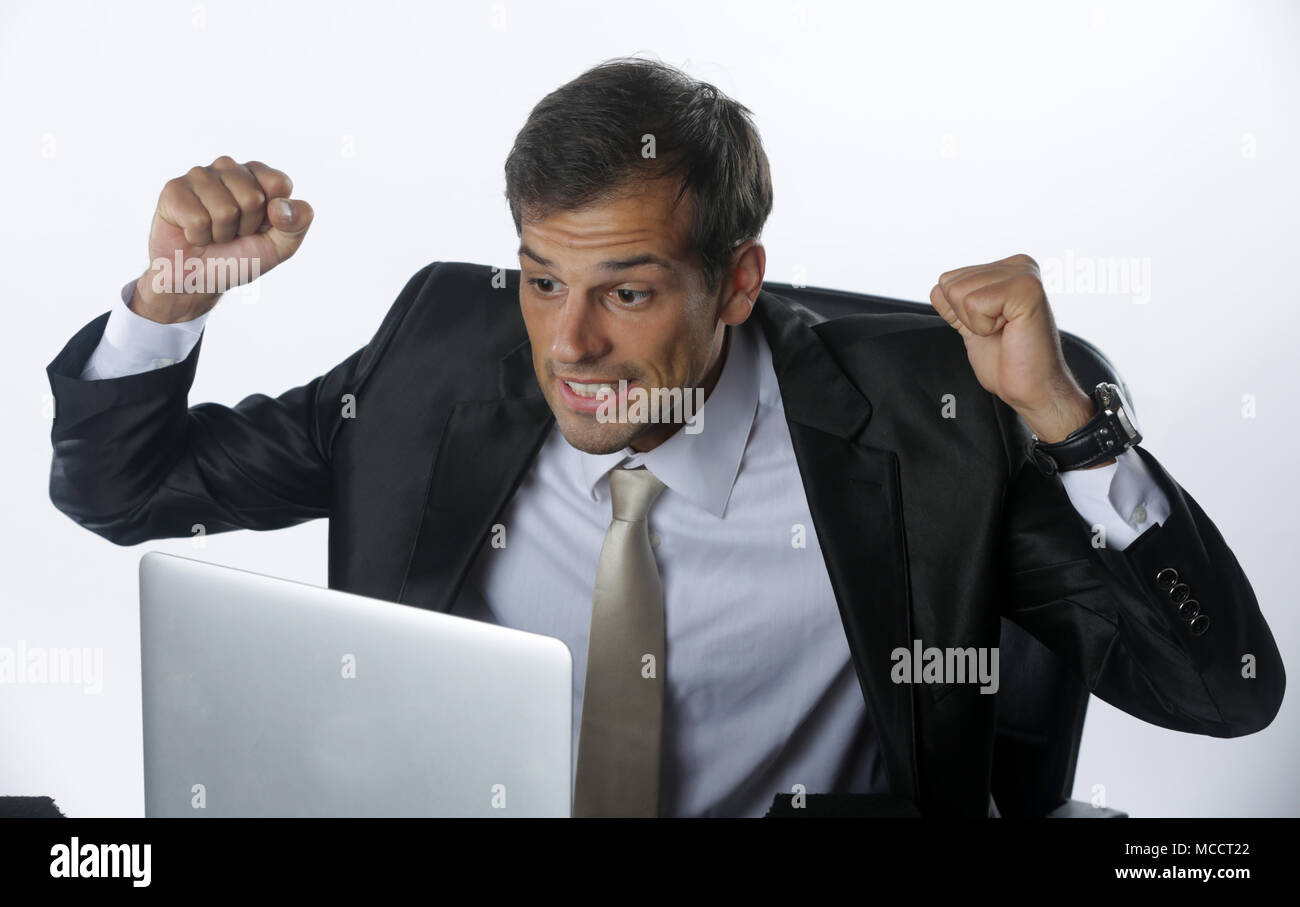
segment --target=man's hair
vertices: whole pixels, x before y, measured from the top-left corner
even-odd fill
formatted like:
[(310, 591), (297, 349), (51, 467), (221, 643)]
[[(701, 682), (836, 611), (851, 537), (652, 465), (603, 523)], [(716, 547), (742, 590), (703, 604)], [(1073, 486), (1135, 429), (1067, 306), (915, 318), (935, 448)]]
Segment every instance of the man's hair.
[[(544, 97), (531, 111), (505, 162), (506, 194), (517, 233), (522, 235), (523, 220), (540, 220), (555, 212), (575, 210), (620, 196), (641, 181), (664, 177), (681, 181), (674, 205), (689, 194), (694, 204), (688, 241), (690, 249), (700, 259), (708, 292), (716, 291), (735, 247), (759, 235), (772, 207), (772, 189), (767, 158), (748, 109), (711, 86), (661, 62), (637, 58), (618, 58), (599, 64)], [(653, 135), (654, 158), (642, 156), (650, 141)]]

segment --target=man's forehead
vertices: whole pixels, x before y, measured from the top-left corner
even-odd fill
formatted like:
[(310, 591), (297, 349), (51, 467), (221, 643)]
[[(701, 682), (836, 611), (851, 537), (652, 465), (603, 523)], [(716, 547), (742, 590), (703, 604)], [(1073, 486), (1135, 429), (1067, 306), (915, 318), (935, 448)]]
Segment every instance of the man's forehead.
[[(639, 267), (655, 267), (670, 272), (676, 270), (676, 264), (670, 259), (650, 251), (644, 251), (597, 260), (592, 266), (598, 270), (611, 272), (626, 270)], [(561, 267), (562, 263), (550, 258), (529, 246), (526, 240), (520, 244), (518, 255), (523, 259), (527, 259), (544, 268), (557, 269)], [(606, 253), (611, 252), (607, 247), (600, 250)]]
[(555, 267), (566, 262), (590, 264), (605, 270), (622, 269), (639, 266), (655, 266), (674, 271), (690, 261), (688, 237), (690, 226), (687, 203), (672, 204), (674, 197), (662, 181), (654, 181), (609, 199), (593, 203), (578, 209), (557, 210), (542, 217), (523, 220), (519, 256), (545, 267)]

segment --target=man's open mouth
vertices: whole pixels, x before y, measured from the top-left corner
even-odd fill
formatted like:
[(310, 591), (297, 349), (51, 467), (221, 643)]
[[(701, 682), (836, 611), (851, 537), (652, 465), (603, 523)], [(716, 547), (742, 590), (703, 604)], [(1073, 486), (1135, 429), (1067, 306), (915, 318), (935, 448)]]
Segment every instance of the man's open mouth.
[(603, 391), (607, 394), (617, 393), (618, 388), (617, 381), (588, 382), (582, 383), (565, 379), (560, 379), (576, 394), (583, 397), (595, 398)]

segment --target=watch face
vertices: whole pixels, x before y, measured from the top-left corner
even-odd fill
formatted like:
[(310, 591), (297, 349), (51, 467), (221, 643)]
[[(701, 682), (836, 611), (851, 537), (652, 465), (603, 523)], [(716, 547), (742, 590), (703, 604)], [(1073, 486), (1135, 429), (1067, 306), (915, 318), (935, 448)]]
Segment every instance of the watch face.
[(1127, 441), (1140, 437), (1140, 432), (1132, 415), (1128, 404), (1118, 386), (1109, 382), (1103, 382), (1097, 386), (1097, 397), (1102, 409), (1109, 410), (1114, 413), (1115, 421)]
[(1123, 407), (1120, 407), (1115, 410), (1117, 420), (1129, 439), (1140, 437), (1140, 433), (1132, 421), (1127, 409)]

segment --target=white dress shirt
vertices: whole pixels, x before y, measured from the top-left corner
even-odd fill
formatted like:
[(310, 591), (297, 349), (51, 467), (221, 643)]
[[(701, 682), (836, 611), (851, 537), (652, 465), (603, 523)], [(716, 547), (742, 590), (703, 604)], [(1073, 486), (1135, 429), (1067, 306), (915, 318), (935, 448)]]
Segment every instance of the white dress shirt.
[[(608, 473), (611, 468), (645, 466), (668, 486), (649, 512), (648, 523), (664, 590), (666, 651), (661, 815), (669, 816), (762, 816), (776, 793), (790, 793), (796, 784), (808, 792), (887, 793), (884, 768), (806, 500), (766, 339), (752, 319), (732, 330), (730, 348), (719, 381), (702, 409), (705, 432), (677, 432), (652, 451), (590, 455), (573, 448), (554, 427), (500, 521), (506, 535), (503, 548), (487, 540), (451, 613), (560, 638), (574, 655), (573, 757), (576, 762), (594, 580), (603, 540), (611, 519)], [(1071, 503), (1090, 525), (1105, 526), (1107, 546), (1121, 551), (1143, 530), (1168, 518), (1169, 503), (1132, 449), (1110, 466), (1059, 474)], [(124, 288), (82, 378), (112, 378), (183, 360), (197, 341), (208, 315), (173, 325), (156, 324), (128, 309), (133, 282)]]

